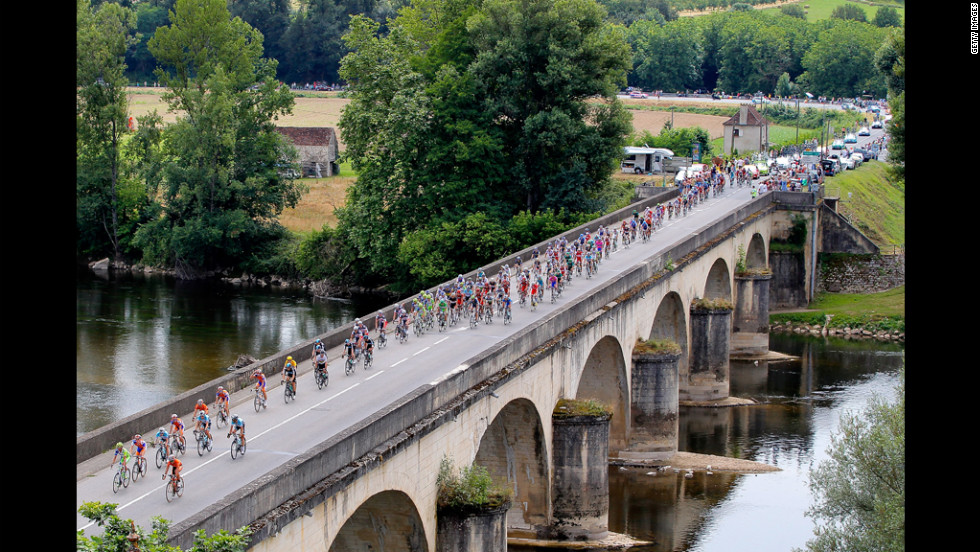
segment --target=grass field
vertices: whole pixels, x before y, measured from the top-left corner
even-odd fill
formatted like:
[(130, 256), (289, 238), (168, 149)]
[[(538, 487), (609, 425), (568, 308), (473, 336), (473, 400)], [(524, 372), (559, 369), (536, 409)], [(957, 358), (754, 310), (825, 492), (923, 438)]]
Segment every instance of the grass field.
[[(873, 19), (879, 8), (887, 5), (896, 8), (903, 21), (905, 17), (904, 5), (895, 2), (881, 1), (874, 2), (875, 5), (871, 5), (871, 3), (851, 0), (801, 0), (797, 2), (784, 2), (781, 4), (797, 4), (802, 5), (807, 16), (807, 21), (812, 22), (829, 18), (834, 9), (841, 5), (848, 4), (856, 5), (865, 11), (867, 20), (869, 22)], [(777, 7), (759, 8), (760, 9), (780, 9)]]

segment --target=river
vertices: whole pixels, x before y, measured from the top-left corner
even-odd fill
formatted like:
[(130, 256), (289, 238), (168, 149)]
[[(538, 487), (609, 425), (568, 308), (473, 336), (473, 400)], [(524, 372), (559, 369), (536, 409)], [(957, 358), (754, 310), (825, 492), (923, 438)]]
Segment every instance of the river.
[[(777, 466), (782, 471), (755, 475), (707, 474), (700, 472), (691, 480), (674, 473), (651, 475), (649, 470), (610, 468), (609, 530), (656, 543), (642, 550), (654, 552), (783, 552), (802, 547), (812, 535), (813, 522), (803, 514), (813, 501), (806, 483), (809, 471), (823, 459), (842, 412), (861, 410), (874, 394), (891, 399), (904, 359), (904, 345), (797, 336), (772, 335), (770, 349), (799, 359), (761, 365), (732, 363), (731, 395), (756, 399), (756, 406), (727, 408), (681, 408), (679, 450), (754, 460)], [(219, 376), (243, 353), (261, 358), (370, 313), (388, 302), (375, 296), (340, 300), (315, 300), (301, 292), (175, 281), (166, 277), (128, 276), (107, 280), (82, 273), (77, 280), (76, 370), (77, 400), (76, 432), (78, 436)], [(513, 552), (533, 549), (511, 547)]]

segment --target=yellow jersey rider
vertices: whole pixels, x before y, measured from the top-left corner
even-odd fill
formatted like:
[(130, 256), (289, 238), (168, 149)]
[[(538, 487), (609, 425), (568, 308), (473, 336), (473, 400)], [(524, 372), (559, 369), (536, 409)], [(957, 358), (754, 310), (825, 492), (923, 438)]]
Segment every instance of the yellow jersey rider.
[(291, 356), (288, 356), (285, 363), (281, 374), (284, 381), (288, 382), (292, 382), (293, 394), (297, 394), (297, 365)]

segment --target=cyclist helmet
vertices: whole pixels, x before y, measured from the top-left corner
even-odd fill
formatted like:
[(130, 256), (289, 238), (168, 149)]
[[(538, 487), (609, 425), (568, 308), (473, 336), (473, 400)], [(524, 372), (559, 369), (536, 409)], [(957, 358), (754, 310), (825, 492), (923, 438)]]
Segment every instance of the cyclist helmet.
[(237, 422), (239, 420), (239, 416), (236, 414), (232, 416), (232, 421), (233, 421)]
[(171, 420), (177, 419), (175, 418), (178, 418), (177, 414), (174, 413), (173, 415), (172, 413)]
[(198, 399), (197, 402), (198, 406), (199, 405), (203, 404), (203, 399)]
[(263, 373), (261, 369), (257, 369), (255, 372), (255, 374), (260, 375)]
[(170, 461), (174, 461), (176, 458), (177, 457), (173, 454), (171, 454), (168, 456), (168, 460)]
[(123, 446), (124, 445), (120, 442), (117, 442), (115, 446), (116, 449), (121, 449)]
[(317, 344), (321, 343), (321, 341), (318, 337), (315, 342)]
[(219, 391), (219, 392), (224, 390), (223, 386), (218, 386), (217, 391)]
[(290, 361), (294, 359), (291, 356), (287, 356), (287, 360), (291, 360)]
[(351, 344), (350, 343), (350, 339), (345, 339), (345, 345)]
[(137, 435), (134, 435), (134, 440), (139, 440), (143, 437), (139, 434), (135, 434)]

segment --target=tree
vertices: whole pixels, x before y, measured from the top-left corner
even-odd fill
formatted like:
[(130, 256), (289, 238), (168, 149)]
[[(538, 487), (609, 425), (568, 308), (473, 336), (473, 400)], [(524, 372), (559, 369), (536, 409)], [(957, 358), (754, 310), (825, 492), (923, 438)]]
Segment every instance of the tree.
[(885, 80), (875, 65), (875, 55), (885, 38), (887, 32), (866, 23), (854, 21), (831, 19), (819, 30), (812, 46), (803, 57), (802, 62), (809, 91), (819, 95), (835, 97), (855, 97), (867, 92), (877, 97), (883, 97), (886, 93)]
[(803, 7), (798, 4), (790, 4), (786, 5), (782, 5), (779, 9), (784, 15), (801, 19), (806, 21), (806, 13), (803, 8)]
[(846, 2), (845, 4), (835, 7), (830, 16), (833, 19), (850, 20), (863, 22), (867, 22), (866, 12), (858, 6)]
[(675, 22), (662, 26), (650, 21), (638, 21), (630, 27), (629, 38), (634, 51), (634, 67), (630, 79), (632, 84), (648, 88), (670, 91), (680, 91), (701, 88), (702, 84), (701, 71), (704, 55), (700, 26), (696, 18), (684, 18)]
[[(180, 548), (167, 544), (169, 529), (169, 522), (158, 515), (152, 519), (152, 529), (148, 532), (142, 528), (136, 526), (129, 520), (122, 520), (116, 512), (117, 503), (86, 502), (81, 505), (78, 512), (104, 529), (102, 535), (85, 536), (83, 530), (78, 532), (76, 540), (76, 550), (80, 552), (126, 552), (132, 549), (128, 538), (134, 531), (138, 538), (138, 547), (143, 552), (180, 552)], [(196, 532), (193, 545), (187, 552), (245, 552), (248, 548), (250, 533), (248, 527), (242, 527), (233, 533), (223, 530), (209, 537), (201, 530)]]
[(888, 87), (889, 102), (892, 118), (887, 124), (887, 128), (889, 136), (888, 159), (894, 171), (900, 178), (904, 178), (905, 150), (905, 126), (904, 122), (905, 100), (905, 25), (893, 30), (876, 54), (875, 62), (878, 69), (885, 76)]
[(132, 194), (134, 182), (127, 180), (123, 156), (123, 144), (127, 126), (126, 66), (124, 61), (127, 50), (135, 41), (134, 33), (136, 19), (133, 10), (111, 3), (102, 4), (96, 11), (92, 9), (88, 0), (77, 0), (76, 133), (77, 164), (76, 169), (76, 222), (79, 233), (78, 249), (80, 254), (100, 254), (108, 251), (116, 262), (122, 259), (124, 246), (123, 226), (134, 217), (131, 213), (143, 197), (138, 189)]
[(902, 26), (902, 20), (896, 8), (889, 6), (879, 7), (871, 23), (878, 27), (898, 27)]
[[(348, 191), (346, 205), (338, 211), (339, 227), (360, 258), (370, 263), (373, 276), (388, 283), (409, 275), (396, 255), (405, 236), (428, 227), (436, 233), (477, 213), (486, 213), (488, 221), (501, 224), (522, 209), (534, 212), (564, 208), (573, 212), (597, 210), (600, 191), (621, 157), (621, 148), (629, 128), (629, 115), (615, 96), (629, 66), (629, 50), (624, 31), (605, 22), (602, 9), (592, 0), (488, 0), (484, 2), (418, 0), (389, 22), (388, 35), (381, 35), (379, 23), (362, 16), (353, 17), (345, 41), (350, 51), (341, 64), (341, 76), (349, 83), (351, 100), (340, 120), (349, 159), (360, 177)], [(460, 259), (489, 250), (456, 252)], [(434, 234), (421, 232), (412, 239), (415, 243)], [(463, 245), (475, 248), (476, 240)]]
[(845, 550), (856, 551), (897, 551), (905, 549), (905, 376), (903, 368), (896, 391), (896, 402), (889, 403), (876, 396), (863, 412), (842, 414), (837, 434), (832, 436), (829, 457), (810, 473), (810, 487), (817, 501), (806, 514), (823, 523), (815, 529), (815, 538), (807, 542), (806, 551), (817, 552)]
[(162, 130), (163, 159), (157, 180), (162, 201), (162, 216), (142, 225), (136, 236), (145, 260), (153, 264), (173, 264), (181, 277), (196, 277), (202, 270), (241, 268), (260, 259), (271, 243), (285, 235), (276, 218), (284, 208), (296, 205), (302, 189), (289, 175), (296, 156), (295, 149), (275, 129), (274, 119), (291, 111), (294, 99), (288, 88), (275, 80), (276, 62), (262, 58), (262, 35), (239, 18), (231, 19), (225, 0), (178, 0), (170, 16), (171, 25), (159, 28), (147, 46), (162, 66), (155, 73), (167, 90), (163, 97), (171, 110), (179, 114), (177, 121)]

